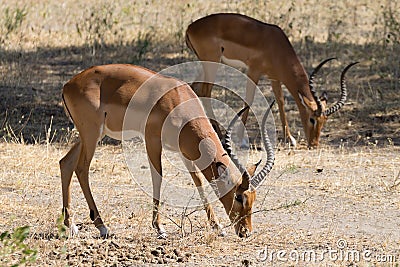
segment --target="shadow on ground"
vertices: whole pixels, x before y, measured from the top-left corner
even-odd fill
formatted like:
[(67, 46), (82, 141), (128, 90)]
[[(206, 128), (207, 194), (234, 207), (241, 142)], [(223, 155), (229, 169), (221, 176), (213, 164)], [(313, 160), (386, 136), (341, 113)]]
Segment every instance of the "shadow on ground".
[[(1, 125), (0, 134), (6, 141), (33, 143), (54, 142), (64, 142), (70, 137), (73, 126), (66, 116), (61, 101), (61, 88), (71, 77), (86, 68), (95, 65), (113, 63), (127, 63), (141, 65), (156, 71), (175, 64), (196, 60), (190, 51), (163, 43), (163, 48), (158, 44), (151, 44), (144, 54), (142, 48), (133, 46), (107, 46), (99, 47), (94, 55), (89, 47), (40, 48), (32, 52), (13, 52), (0, 50), (0, 70), (2, 74), (0, 81), (0, 121)], [(387, 145), (400, 145), (400, 96), (398, 92), (400, 87), (399, 70), (399, 61), (400, 50), (398, 46), (367, 45), (331, 44), (302, 42), (294, 44), (295, 48), (308, 72), (324, 58), (336, 56), (338, 61), (327, 66), (322, 70), (317, 81), (318, 87), (327, 91), (331, 101), (335, 101), (339, 95), (339, 75), (344, 66), (353, 61), (362, 61), (348, 73), (347, 85), (349, 94), (347, 103), (340, 113), (332, 116), (325, 127), (321, 142), (330, 145)], [(293, 133), (298, 133), (300, 142), (304, 135), (296, 106), (286, 89), (287, 111)], [(264, 94), (273, 97), (268, 82), (265, 78), (260, 84)], [(281, 128), (277, 120), (278, 131), (280, 136)], [(278, 120), (277, 109), (274, 117)], [(386, 57), (389, 52), (393, 57)], [(213, 94), (218, 95), (217, 89)]]

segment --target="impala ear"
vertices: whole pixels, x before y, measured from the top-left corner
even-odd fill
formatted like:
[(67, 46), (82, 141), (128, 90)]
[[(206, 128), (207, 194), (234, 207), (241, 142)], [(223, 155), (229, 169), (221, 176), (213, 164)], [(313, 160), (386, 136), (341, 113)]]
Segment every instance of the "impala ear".
[(327, 102), (328, 100), (328, 96), (326, 91), (324, 91), (321, 96), (320, 99), (322, 101), (323, 101)]
[(257, 168), (261, 162), (261, 160), (260, 160), (256, 163), (251, 165), (246, 168), (247, 170), (251, 177), (252, 176), (253, 176)]
[(306, 97), (302, 95), (299, 92), (299, 97), (304, 107), (313, 111), (317, 110), (318, 108), (316, 102), (312, 100), (310, 100)]

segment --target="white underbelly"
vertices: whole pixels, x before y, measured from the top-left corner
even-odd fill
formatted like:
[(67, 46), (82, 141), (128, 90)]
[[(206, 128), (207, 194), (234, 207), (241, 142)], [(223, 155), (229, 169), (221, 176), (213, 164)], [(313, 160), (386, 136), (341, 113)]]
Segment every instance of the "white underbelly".
[[(104, 125), (102, 130), (102, 134), (100, 138), (101, 138), (106, 135), (107, 136), (116, 140), (121, 140), (128, 141), (135, 138), (139, 137), (143, 140), (144, 140), (144, 136), (141, 132), (133, 130), (115, 131), (110, 130), (106, 125)], [(162, 139), (162, 144), (163, 148), (167, 149), (167, 150), (175, 152), (179, 152), (179, 148), (175, 132), (174, 134), (167, 133), (163, 132), (164, 135)]]
[(123, 132), (121, 131), (113, 131), (109, 129), (105, 124), (103, 130), (103, 135), (106, 135), (112, 138), (117, 140), (121, 140), (124, 139), (125, 141), (128, 140), (132, 139), (136, 137), (143, 137), (143, 135), (141, 132), (133, 130), (124, 130)]
[(248, 68), (248, 67), (243, 61), (235, 59), (231, 59), (224, 57), (226, 56), (221, 56), (221, 62), (225, 64), (235, 68), (243, 68), (247, 70)]

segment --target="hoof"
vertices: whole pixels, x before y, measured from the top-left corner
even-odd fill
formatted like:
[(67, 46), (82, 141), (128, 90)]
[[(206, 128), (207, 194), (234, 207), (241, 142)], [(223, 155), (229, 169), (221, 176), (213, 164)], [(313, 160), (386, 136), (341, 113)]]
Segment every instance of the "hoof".
[(70, 236), (73, 237), (77, 235), (78, 235), (79, 231), (78, 227), (74, 224), (71, 224), (70, 229)]
[(166, 239), (168, 237), (167, 233), (163, 232), (164, 233), (159, 233), (157, 237), (159, 239)]
[(217, 223), (215, 224), (213, 224), (212, 227), (213, 231), (221, 237), (225, 237), (227, 234), (225, 230), (223, 228), (221, 224)]
[(101, 225), (97, 227), (100, 232), (100, 237), (104, 239), (108, 238), (109, 236), (109, 232), (107, 228), (103, 225)]
[(225, 230), (221, 230), (219, 234), (220, 237), (226, 237), (227, 235), (226, 231)]
[(160, 239), (166, 239), (168, 236), (163, 226), (159, 225), (161, 226), (156, 227), (157, 231), (157, 238)]
[(289, 137), (289, 142), (292, 147), (296, 148), (297, 144), (296, 139), (292, 136)]

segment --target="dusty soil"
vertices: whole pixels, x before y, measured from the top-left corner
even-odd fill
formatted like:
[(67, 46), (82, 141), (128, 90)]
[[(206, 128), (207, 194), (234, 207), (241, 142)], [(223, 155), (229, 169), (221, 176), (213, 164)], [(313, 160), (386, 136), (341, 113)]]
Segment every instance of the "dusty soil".
[[(300, 4), (295, 1), (257, 1), (257, 7), (252, 0), (234, 1), (114, 1), (70, 0), (61, 5), (56, 1), (8, 0), (0, 8), (0, 233), (26, 225), (31, 227), (25, 244), (38, 251), (38, 258), (31, 266), (129, 266), (157, 264), (192, 266), (397, 266), (400, 262), (399, 205), (400, 163), (400, 113), (399, 80), (400, 30), (398, 1), (388, 1), (384, 4), (363, 0), (352, 3), (347, 1), (307, 0)], [(208, 14), (221, 11), (238, 12), (281, 26), (289, 38), (308, 73), (324, 58), (335, 56), (339, 59), (323, 67), (316, 80), (318, 93), (327, 90), (330, 104), (339, 97), (339, 75), (344, 66), (353, 61), (361, 61), (347, 75), (348, 100), (341, 110), (329, 118), (321, 137), (321, 147), (315, 150), (305, 150), (304, 136), (296, 105), (285, 88), (286, 108), (291, 130), (300, 145), (296, 150), (289, 148), (282, 138), (277, 108), (273, 109), (277, 131), (276, 163), (269, 177), (259, 190), (254, 213), (254, 234), (245, 240), (235, 235), (219, 202), (213, 204), (228, 233), (227, 237), (219, 237), (208, 227), (204, 210), (182, 206), (178, 195), (164, 194), (163, 199), (162, 217), (169, 234), (168, 239), (158, 240), (151, 226), (151, 199), (135, 182), (135, 177), (149, 183), (150, 179), (143, 145), (138, 143), (129, 169), (120, 143), (106, 138), (98, 148), (90, 170), (92, 189), (103, 219), (113, 234), (108, 240), (100, 239), (90, 220), (87, 206), (76, 178), (73, 179), (73, 220), (81, 228), (78, 236), (65, 238), (57, 222), (61, 212), (61, 185), (58, 163), (74, 140), (76, 134), (62, 107), (60, 89), (71, 77), (89, 66), (110, 63), (126, 63), (137, 64), (158, 71), (170, 66), (196, 59), (193, 53), (185, 47), (184, 30), (191, 21)], [(164, 160), (166, 180), (175, 183), (182, 183), (192, 190), (190, 176), (183, 171), (177, 158), (173, 156)], [(251, 139), (256, 141), (250, 152), (249, 164), (265, 156), (259, 149), (255, 122), (250, 120), (248, 127)], [(18, 9), (26, 12), (26, 17), (14, 31), (6, 33), (6, 13), (11, 14)], [(212, 95), (238, 110), (241, 106), (234, 97), (215, 88)], [(267, 99), (273, 99), (269, 81), (264, 77), (259, 84)], [(7, 260), (17, 260), (20, 255), (4, 253), (0, 242), (0, 266)]]
[[(162, 217), (169, 235), (167, 240), (158, 240), (151, 226), (151, 198), (139, 188), (130, 175), (120, 146), (100, 146), (97, 151), (90, 172), (93, 193), (104, 220), (112, 232), (112, 237), (106, 240), (99, 239), (97, 229), (91, 224), (87, 207), (76, 178), (73, 181), (73, 220), (80, 228), (80, 235), (66, 239), (61, 238), (56, 221), (61, 211), (61, 196), (60, 179), (57, 161), (66, 151), (67, 146), (41, 145), (1, 144), (0, 224), (2, 230), (9, 230), (22, 225), (32, 226), (27, 244), (38, 250), (39, 256), (34, 265), (63, 266), (121, 266), (144, 265), (151, 263), (163, 263), (171, 265), (194, 266), (214, 265), (218, 266), (313, 265), (357, 265), (378, 264), (382, 259), (400, 261), (399, 236), (400, 197), (398, 192), (400, 151), (395, 145), (382, 148), (374, 146), (333, 148), (326, 145), (317, 150), (282, 150), (277, 152), (275, 166), (267, 180), (259, 189), (254, 214), (254, 234), (245, 240), (236, 236), (219, 202), (214, 203), (218, 214), (228, 233), (226, 237), (218, 237), (207, 225), (204, 211), (198, 209), (163, 205)], [(173, 168), (174, 162), (165, 162), (167, 177), (179, 177), (189, 180), (189, 175)], [(144, 149), (139, 143), (136, 171), (140, 173), (146, 172), (145, 161), (139, 158)], [(251, 151), (250, 162), (263, 156), (260, 152)], [(308, 258), (311, 251), (315, 253), (314, 258)], [(286, 251), (285, 256), (277, 251)]]

